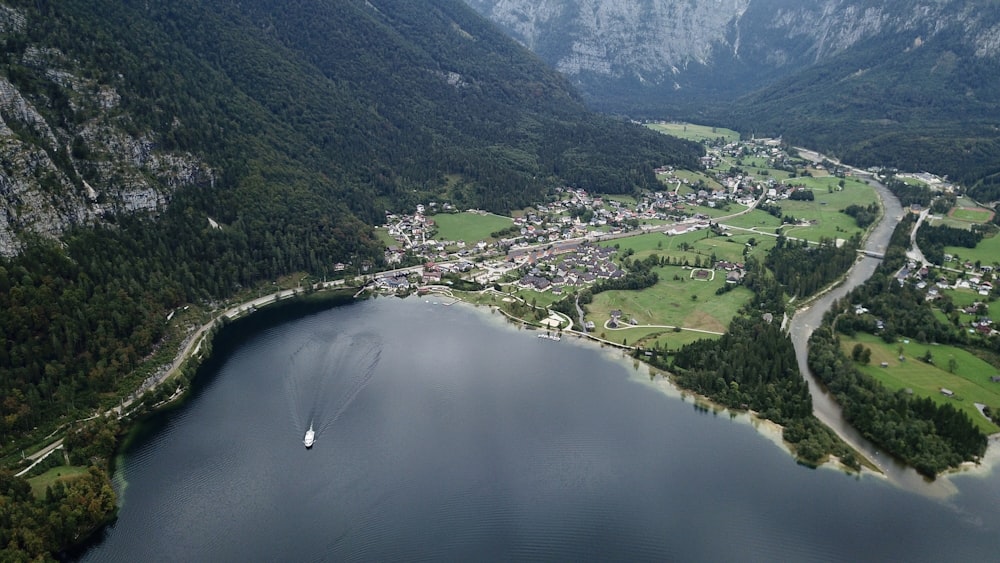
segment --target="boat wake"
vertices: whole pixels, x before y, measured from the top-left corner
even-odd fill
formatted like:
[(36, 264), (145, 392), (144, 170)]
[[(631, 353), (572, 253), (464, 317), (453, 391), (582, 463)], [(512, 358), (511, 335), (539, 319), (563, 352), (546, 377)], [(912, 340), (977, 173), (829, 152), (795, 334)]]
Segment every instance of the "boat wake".
[(285, 375), (285, 388), (289, 403), (289, 412), (300, 439), (311, 430), (308, 442), (313, 443), (340, 418), (370, 383), (381, 356), (382, 344), (378, 336), (370, 333), (347, 334), (332, 331), (315, 334), (305, 342), (291, 355), (288, 369)]

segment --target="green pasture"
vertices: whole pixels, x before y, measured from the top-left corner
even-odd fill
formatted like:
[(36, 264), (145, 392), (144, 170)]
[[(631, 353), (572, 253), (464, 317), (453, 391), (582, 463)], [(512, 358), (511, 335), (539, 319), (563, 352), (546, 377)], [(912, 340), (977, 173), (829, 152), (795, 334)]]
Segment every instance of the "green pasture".
[(950, 254), (956, 257), (956, 261), (960, 260), (962, 262), (968, 260), (974, 262), (979, 261), (985, 265), (1000, 265), (1000, 235), (995, 234), (991, 236), (983, 239), (976, 247), (972, 249), (961, 247), (944, 247), (944, 253)]
[[(802, 184), (813, 191), (815, 197), (814, 201), (781, 200), (779, 204), (783, 213), (805, 221), (815, 221), (815, 224), (806, 226), (787, 226), (784, 231), (786, 235), (816, 242), (824, 237), (833, 239), (840, 238), (846, 239), (856, 233), (863, 232), (857, 226), (853, 218), (840, 211), (852, 204), (866, 206), (877, 201), (877, 195), (873, 188), (862, 182), (848, 178), (843, 189), (839, 191), (837, 183), (840, 179), (835, 177), (821, 178), (806, 178), (789, 179), (786, 184)], [(831, 186), (833, 191), (828, 191)]]
[(547, 307), (556, 302), (564, 298), (571, 289), (564, 289), (562, 294), (558, 295), (553, 293), (551, 289), (543, 292), (532, 290), (521, 289), (515, 292), (514, 295), (529, 304), (533, 303), (538, 307)]
[(758, 228), (774, 235), (774, 229), (781, 226), (781, 220), (764, 211), (756, 209), (749, 213), (728, 219), (722, 221), (722, 224), (742, 228)]
[(973, 223), (952, 218), (948, 216), (931, 215), (927, 218), (926, 222), (932, 226), (946, 226), (959, 229), (969, 230)]
[(922, 181), (915, 178), (907, 177), (896, 176), (896, 178), (902, 180), (906, 185), (919, 187), (923, 187), (929, 185)]
[(646, 127), (665, 134), (692, 141), (698, 142), (717, 139), (721, 137), (728, 143), (735, 142), (740, 139), (739, 133), (729, 129), (698, 125), (687, 123), (649, 123)]
[(77, 466), (65, 466), (60, 466), (54, 467), (42, 474), (28, 479), (33, 495), (37, 498), (43, 498), (47, 488), (54, 485), (58, 482), (67, 482), (86, 474), (89, 470), (85, 467)]
[(610, 341), (632, 346), (640, 346), (647, 349), (656, 347), (667, 350), (676, 350), (686, 344), (703, 339), (717, 339), (719, 335), (687, 330), (675, 331), (673, 329), (642, 327), (634, 327), (611, 330), (598, 326), (593, 333), (598, 336)]
[(633, 208), (638, 204), (637, 200), (633, 196), (625, 194), (597, 194), (597, 197), (601, 197), (604, 201), (616, 201)]
[(978, 294), (978, 292), (968, 289), (957, 289), (955, 290), (950, 290), (946, 293), (951, 299), (953, 304), (960, 309), (967, 307), (977, 302), (985, 302), (986, 298)]
[(733, 202), (729, 202), (727, 210), (724, 210), (719, 207), (714, 208), (702, 205), (699, 205), (688, 207), (689, 210), (695, 213), (700, 213), (708, 216), (714, 219), (715, 218), (727, 216), (746, 210), (746, 206)]
[[(916, 396), (929, 397), (939, 404), (950, 404), (966, 412), (974, 423), (985, 433), (990, 434), (998, 432), (1000, 428), (984, 417), (975, 406), (976, 402), (1000, 409), (1000, 383), (991, 383), (990, 377), (1000, 374), (1000, 370), (962, 349), (944, 345), (920, 344), (913, 340), (888, 344), (873, 335), (860, 333), (854, 338), (841, 337), (841, 345), (845, 354), (850, 355), (854, 345), (859, 342), (871, 349), (871, 360), (868, 366), (858, 366), (864, 371), (892, 390), (912, 389)], [(933, 357), (933, 363), (926, 363), (920, 359), (929, 350)], [(946, 397), (940, 392), (941, 387), (955, 392), (955, 397)], [(950, 359), (954, 359), (954, 374), (950, 370)], [(899, 361), (900, 347), (905, 360)], [(887, 362), (887, 367), (881, 367), (881, 362)]]
[[(722, 189), (722, 185), (716, 181), (712, 175), (697, 171), (679, 170), (675, 170), (673, 174), (675, 178), (688, 181), (687, 187), (682, 184), (681, 191), (683, 195), (685, 187), (689, 188), (695, 184), (700, 180), (706, 185), (707, 189), (714, 190)], [(676, 184), (670, 184), (670, 188)], [(671, 180), (666, 179), (667, 183)]]
[[(649, 233), (601, 243), (606, 246), (618, 245), (621, 252), (631, 248), (634, 252), (633, 259), (643, 259), (653, 254), (672, 259), (676, 257), (680, 263), (686, 258), (692, 266), (698, 256), (704, 263), (714, 253), (717, 259), (735, 262), (743, 262), (743, 246), (753, 237), (758, 244), (752, 249), (751, 254), (761, 256), (774, 246), (776, 238), (735, 231), (728, 237), (715, 235), (706, 230), (674, 236), (668, 236), (662, 233)], [(689, 245), (687, 250), (682, 250), (682, 243)]]
[(714, 281), (700, 281), (691, 279), (692, 270), (676, 266), (668, 266), (655, 269), (659, 276), (659, 282), (652, 287), (639, 291), (606, 291), (594, 296), (593, 302), (589, 304), (587, 318), (597, 325), (597, 332), (607, 331), (609, 341), (615, 331), (603, 329), (604, 323), (609, 319), (611, 310), (622, 310), (626, 320), (634, 317), (640, 325), (655, 325), (678, 326), (724, 333), (737, 310), (751, 297), (751, 291), (741, 287), (717, 296), (715, 291), (725, 284), (725, 272), (716, 272)]
[(383, 228), (376, 228), (375, 232), (378, 239), (386, 247), (394, 246), (398, 246), (401, 244), (391, 236), (389, 234), (387, 229)]
[(431, 217), (435, 223), (437, 230), (436, 239), (443, 240), (464, 241), (468, 243), (475, 243), (482, 240), (491, 240), (490, 234), (504, 229), (513, 225), (513, 219), (491, 214), (482, 215), (477, 213), (462, 212), (454, 214), (440, 213)]

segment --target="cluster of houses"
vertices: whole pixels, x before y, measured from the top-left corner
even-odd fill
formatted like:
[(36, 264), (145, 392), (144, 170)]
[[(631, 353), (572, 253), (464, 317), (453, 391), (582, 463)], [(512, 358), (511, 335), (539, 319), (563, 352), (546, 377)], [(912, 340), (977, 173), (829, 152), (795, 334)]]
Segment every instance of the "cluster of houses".
[(931, 300), (939, 298), (941, 290), (954, 290), (961, 289), (974, 291), (983, 296), (989, 296), (995, 285), (990, 281), (983, 278), (982, 274), (992, 271), (991, 267), (985, 266), (977, 272), (973, 271), (966, 277), (959, 278), (953, 283), (945, 275), (932, 276), (928, 267), (911, 261), (899, 270), (896, 275), (897, 282), (902, 286), (908, 282), (913, 283), (918, 289), (926, 290), (926, 299)]
[(441, 283), (443, 276), (452, 273), (463, 273), (470, 272), (475, 266), (471, 261), (461, 260), (456, 262), (439, 264), (432, 262), (425, 263), (422, 267), (417, 267), (377, 276), (373, 282), (376, 289), (392, 293), (404, 293), (420, 285), (432, 285)]
[[(452, 204), (433, 202), (417, 205), (414, 214), (386, 214), (386, 231), (398, 243), (388, 246), (385, 257), (388, 264), (398, 263), (407, 252), (426, 260), (444, 261), (480, 255), (501, 254), (505, 251), (538, 244), (597, 237), (608, 233), (615, 234), (639, 229), (650, 223), (672, 221), (679, 224), (667, 234), (678, 234), (709, 227), (709, 216), (697, 212), (699, 207), (715, 208), (733, 202), (749, 206), (763, 193), (775, 201), (788, 197), (796, 188), (769, 178), (762, 182), (752, 174), (745, 174), (737, 169), (720, 171), (715, 176), (723, 189), (711, 190), (701, 182), (691, 186), (687, 178), (678, 177), (672, 167), (662, 167), (655, 170), (666, 185), (663, 190), (645, 193), (634, 204), (594, 195), (581, 188), (565, 187), (556, 188), (554, 201), (544, 203), (513, 219), (514, 228), (497, 241), (472, 242), (436, 240), (435, 214), (458, 212)], [(789, 164), (789, 156), (781, 147), (780, 139), (756, 139), (708, 147), (708, 155), (701, 160), (707, 168), (718, 167), (729, 161), (738, 162), (742, 158), (766, 158), (770, 166), (780, 167)]]
[[(976, 292), (980, 296), (987, 297), (994, 291), (994, 284), (990, 281), (983, 278), (993, 270), (988, 266), (977, 269), (972, 264), (967, 275), (959, 278), (953, 282), (943, 275), (933, 276), (927, 266), (910, 261), (897, 272), (896, 279), (900, 286), (910, 282), (918, 289), (925, 291), (925, 299), (929, 301), (940, 299), (943, 291), (956, 290), (967, 290)], [(989, 336), (997, 333), (990, 318), (984, 315), (986, 304), (978, 301), (960, 310), (964, 313), (972, 315), (976, 318), (969, 323), (969, 332)]]
[(586, 244), (577, 244), (528, 253), (513, 259), (522, 261), (526, 272), (517, 282), (518, 287), (540, 291), (550, 290), (555, 294), (562, 294), (563, 288), (585, 286), (603, 279), (619, 279), (626, 274), (612, 259), (616, 251), (612, 248)]

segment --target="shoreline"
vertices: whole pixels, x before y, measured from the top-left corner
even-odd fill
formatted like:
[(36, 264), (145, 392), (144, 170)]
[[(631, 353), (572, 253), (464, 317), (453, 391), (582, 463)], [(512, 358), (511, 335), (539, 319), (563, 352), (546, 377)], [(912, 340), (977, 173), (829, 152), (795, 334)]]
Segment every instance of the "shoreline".
[[(672, 379), (669, 373), (627, 354), (633, 348), (606, 341), (576, 331), (563, 329), (560, 333), (576, 337), (567, 340), (574, 345), (589, 347), (602, 353), (608, 360), (621, 365), (629, 371), (631, 379), (669, 397), (687, 403), (690, 398), (695, 406), (700, 405), (717, 414), (728, 413), (731, 420), (751, 426), (764, 438), (786, 452), (794, 462), (818, 469), (836, 470), (849, 475), (870, 475), (886, 479), (885, 475), (864, 464), (857, 470), (841, 463), (837, 457), (831, 455), (815, 466), (799, 461), (791, 444), (783, 439), (783, 426), (760, 416), (756, 411), (737, 409), (723, 405), (706, 396), (679, 386)], [(459, 302), (479, 312), (492, 318), (497, 311), (506, 326), (520, 330), (525, 327), (541, 330), (527, 321), (513, 316), (496, 306), (473, 303), (457, 297), (451, 296)]]
[[(626, 353), (627, 348), (617, 343), (603, 341), (576, 331), (562, 329), (561, 334), (576, 336), (568, 341), (576, 345), (587, 346), (600, 350), (609, 360), (617, 362), (636, 373), (643, 367), (647, 377), (636, 377), (637, 381), (650, 386), (671, 398), (686, 402), (688, 397), (717, 413), (728, 412), (732, 420), (753, 426), (758, 433), (785, 451), (794, 462), (799, 462), (791, 445), (782, 438), (783, 426), (760, 416), (755, 411), (735, 409), (716, 402), (705, 396), (678, 386), (666, 372)], [(849, 475), (868, 476), (883, 480), (898, 488), (933, 498), (947, 499), (960, 491), (952, 478), (963, 476), (985, 478), (994, 474), (994, 470), (1000, 466), (1000, 433), (989, 435), (987, 451), (978, 462), (964, 462), (959, 466), (940, 473), (933, 481), (924, 480), (919, 488), (895, 481), (876, 464), (870, 461), (860, 452), (856, 453), (863, 458), (860, 470), (844, 465), (837, 456), (831, 455), (813, 468), (818, 469), (836, 470)], [(518, 330), (527, 327), (537, 330), (544, 330), (523, 319), (514, 317), (497, 306), (474, 303), (453, 295), (449, 297), (490, 317), (498, 310), (505, 324)]]

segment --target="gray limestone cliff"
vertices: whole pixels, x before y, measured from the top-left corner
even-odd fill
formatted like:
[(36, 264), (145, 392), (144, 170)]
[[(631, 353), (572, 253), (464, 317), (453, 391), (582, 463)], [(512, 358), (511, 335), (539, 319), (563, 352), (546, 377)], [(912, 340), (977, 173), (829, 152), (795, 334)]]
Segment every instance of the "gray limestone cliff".
[[(120, 96), (111, 86), (93, 81), (55, 47), (28, 46), (16, 63), (42, 76), (48, 81), (40, 91), (22, 92), (9, 77), (0, 76), (0, 255), (10, 256), (17, 253), (25, 236), (57, 238), (71, 227), (105, 221), (109, 215), (120, 213), (154, 212), (168, 204), (172, 192), (184, 185), (209, 185), (213, 180), (213, 171), (193, 156), (160, 150), (147, 133), (135, 130), (127, 113), (120, 109)], [(0, 40), (16, 34), (32, 23), (21, 13), (0, 4)]]
[(657, 85), (674, 90), (703, 89), (706, 81), (740, 81), (731, 88), (744, 91), (766, 79), (791, 72), (830, 58), (868, 40), (891, 34), (908, 34), (915, 48), (937, 35), (948, 32), (952, 41), (960, 41), (978, 57), (996, 59), (1000, 50), (1000, 21), (995, 3), (970, 0), (879, 0), (868, 2), (849, 0), (644, 0), (629, 2), (608, 0), (466, 0), (475, 9), (498, 24), (512, 36), (562, 72), (593, 90), (619, 81)]

